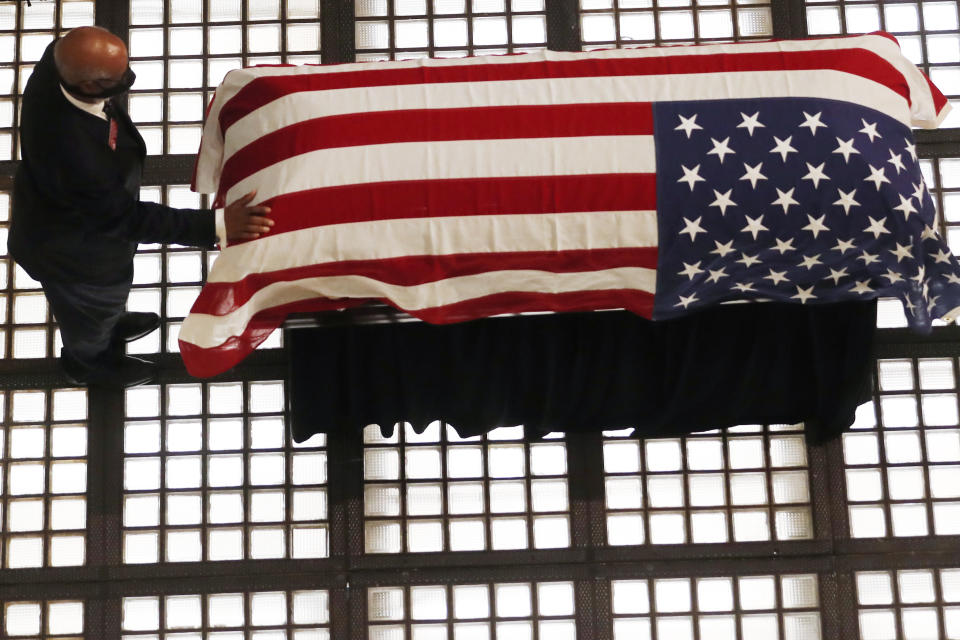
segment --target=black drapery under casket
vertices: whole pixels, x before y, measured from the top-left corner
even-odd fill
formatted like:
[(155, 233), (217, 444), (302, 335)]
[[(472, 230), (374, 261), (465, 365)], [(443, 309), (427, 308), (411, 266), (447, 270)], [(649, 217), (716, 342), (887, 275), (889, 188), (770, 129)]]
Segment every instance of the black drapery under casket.
[(532, 437), (555, 431), (594, 431), (634, 427), (640, 436), (676, 435), (743, 424), (777, 424), (805, 422), (808, 441), (819, 442), (834, 437), (853, 422), (856, 407), (870, 398), (876, 316), (876, 302), (802, 306), (773, 303), (726, 305), (673, 321), (651, 322), (628, 312), (618, 311), (500, 317), (444, 326), (413, 322), (289, 330), (290, 407), (294, 440), (303, 441), (316, 433), (358, 429), (374, 423), (390, 434), (395, 423), (408, 422), (419, 432), (434, 420), (448, 423), (463, 437), (481, 434), (497, 427), (523, 425)]

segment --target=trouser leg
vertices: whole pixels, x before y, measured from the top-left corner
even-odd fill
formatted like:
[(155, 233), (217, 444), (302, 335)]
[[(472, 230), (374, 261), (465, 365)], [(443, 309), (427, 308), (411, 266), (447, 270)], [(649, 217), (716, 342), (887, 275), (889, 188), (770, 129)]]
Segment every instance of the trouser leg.
[(111, 340), (114, 328), (124, 312), (130, 286), (129, 281), (111, 285), (96, 285), (43, 281), (42, 285), (54, 316), (60, 327), (65, 354), (84, 367), (93, 368), (110, 356)]

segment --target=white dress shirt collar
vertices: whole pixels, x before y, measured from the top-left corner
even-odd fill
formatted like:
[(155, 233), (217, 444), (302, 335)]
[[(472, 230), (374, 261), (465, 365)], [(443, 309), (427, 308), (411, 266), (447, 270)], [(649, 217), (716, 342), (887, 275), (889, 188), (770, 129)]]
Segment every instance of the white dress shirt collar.
[(76, 107), (80, 109), (104, 120), (108, 120), (108, 118), (104, 111), (105, 100), (100, 100), (94, 103), (87, 103), (79, 100), (73, 96), (60, 84), (61, 91), (67, 100)]

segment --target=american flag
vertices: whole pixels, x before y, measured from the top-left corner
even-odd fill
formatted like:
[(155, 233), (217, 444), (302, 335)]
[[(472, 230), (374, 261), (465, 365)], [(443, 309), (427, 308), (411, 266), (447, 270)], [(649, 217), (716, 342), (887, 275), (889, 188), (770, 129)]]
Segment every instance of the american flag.
[(935, 231), (933, 204), (920, 173), (910, 126), (935, 127), (947, 113), (946, 100), (901, 53), (895, 41), (884, 33), (846, 38), (605, 51), (300, 67), (258, 67), (231, 72), (221, 84), (208, 113), (193, 186), (227, 203), (256, 187), (259, 201), (271, 205), (276, 224), (270, 235), (223, 249), (180, 333), (181, 352), (192, 375), (212, 376), (238, 363), (292, 312), (342, 308), (379, 299), (429, 322), (443, 323), (513, 312), (625, 308), (654, 319), (676, 317), (712, 303), (776, 299), (803, 305), (895, 295), (904, 301), (912, 325), (923, 328), (960, 305), (960, 268)]

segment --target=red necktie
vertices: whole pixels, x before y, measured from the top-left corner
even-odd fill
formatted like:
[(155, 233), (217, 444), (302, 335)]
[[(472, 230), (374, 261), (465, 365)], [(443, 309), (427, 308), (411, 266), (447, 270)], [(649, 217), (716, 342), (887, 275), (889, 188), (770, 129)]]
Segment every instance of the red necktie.
[(107, 101), (104, 105), (104, 111), (108, 117), (109, 125), (109, 131), (108, 144), (111, 150), (116, 150), (118, 131), (118, 123), (114, 116), (114, 110), (111, 102)]

